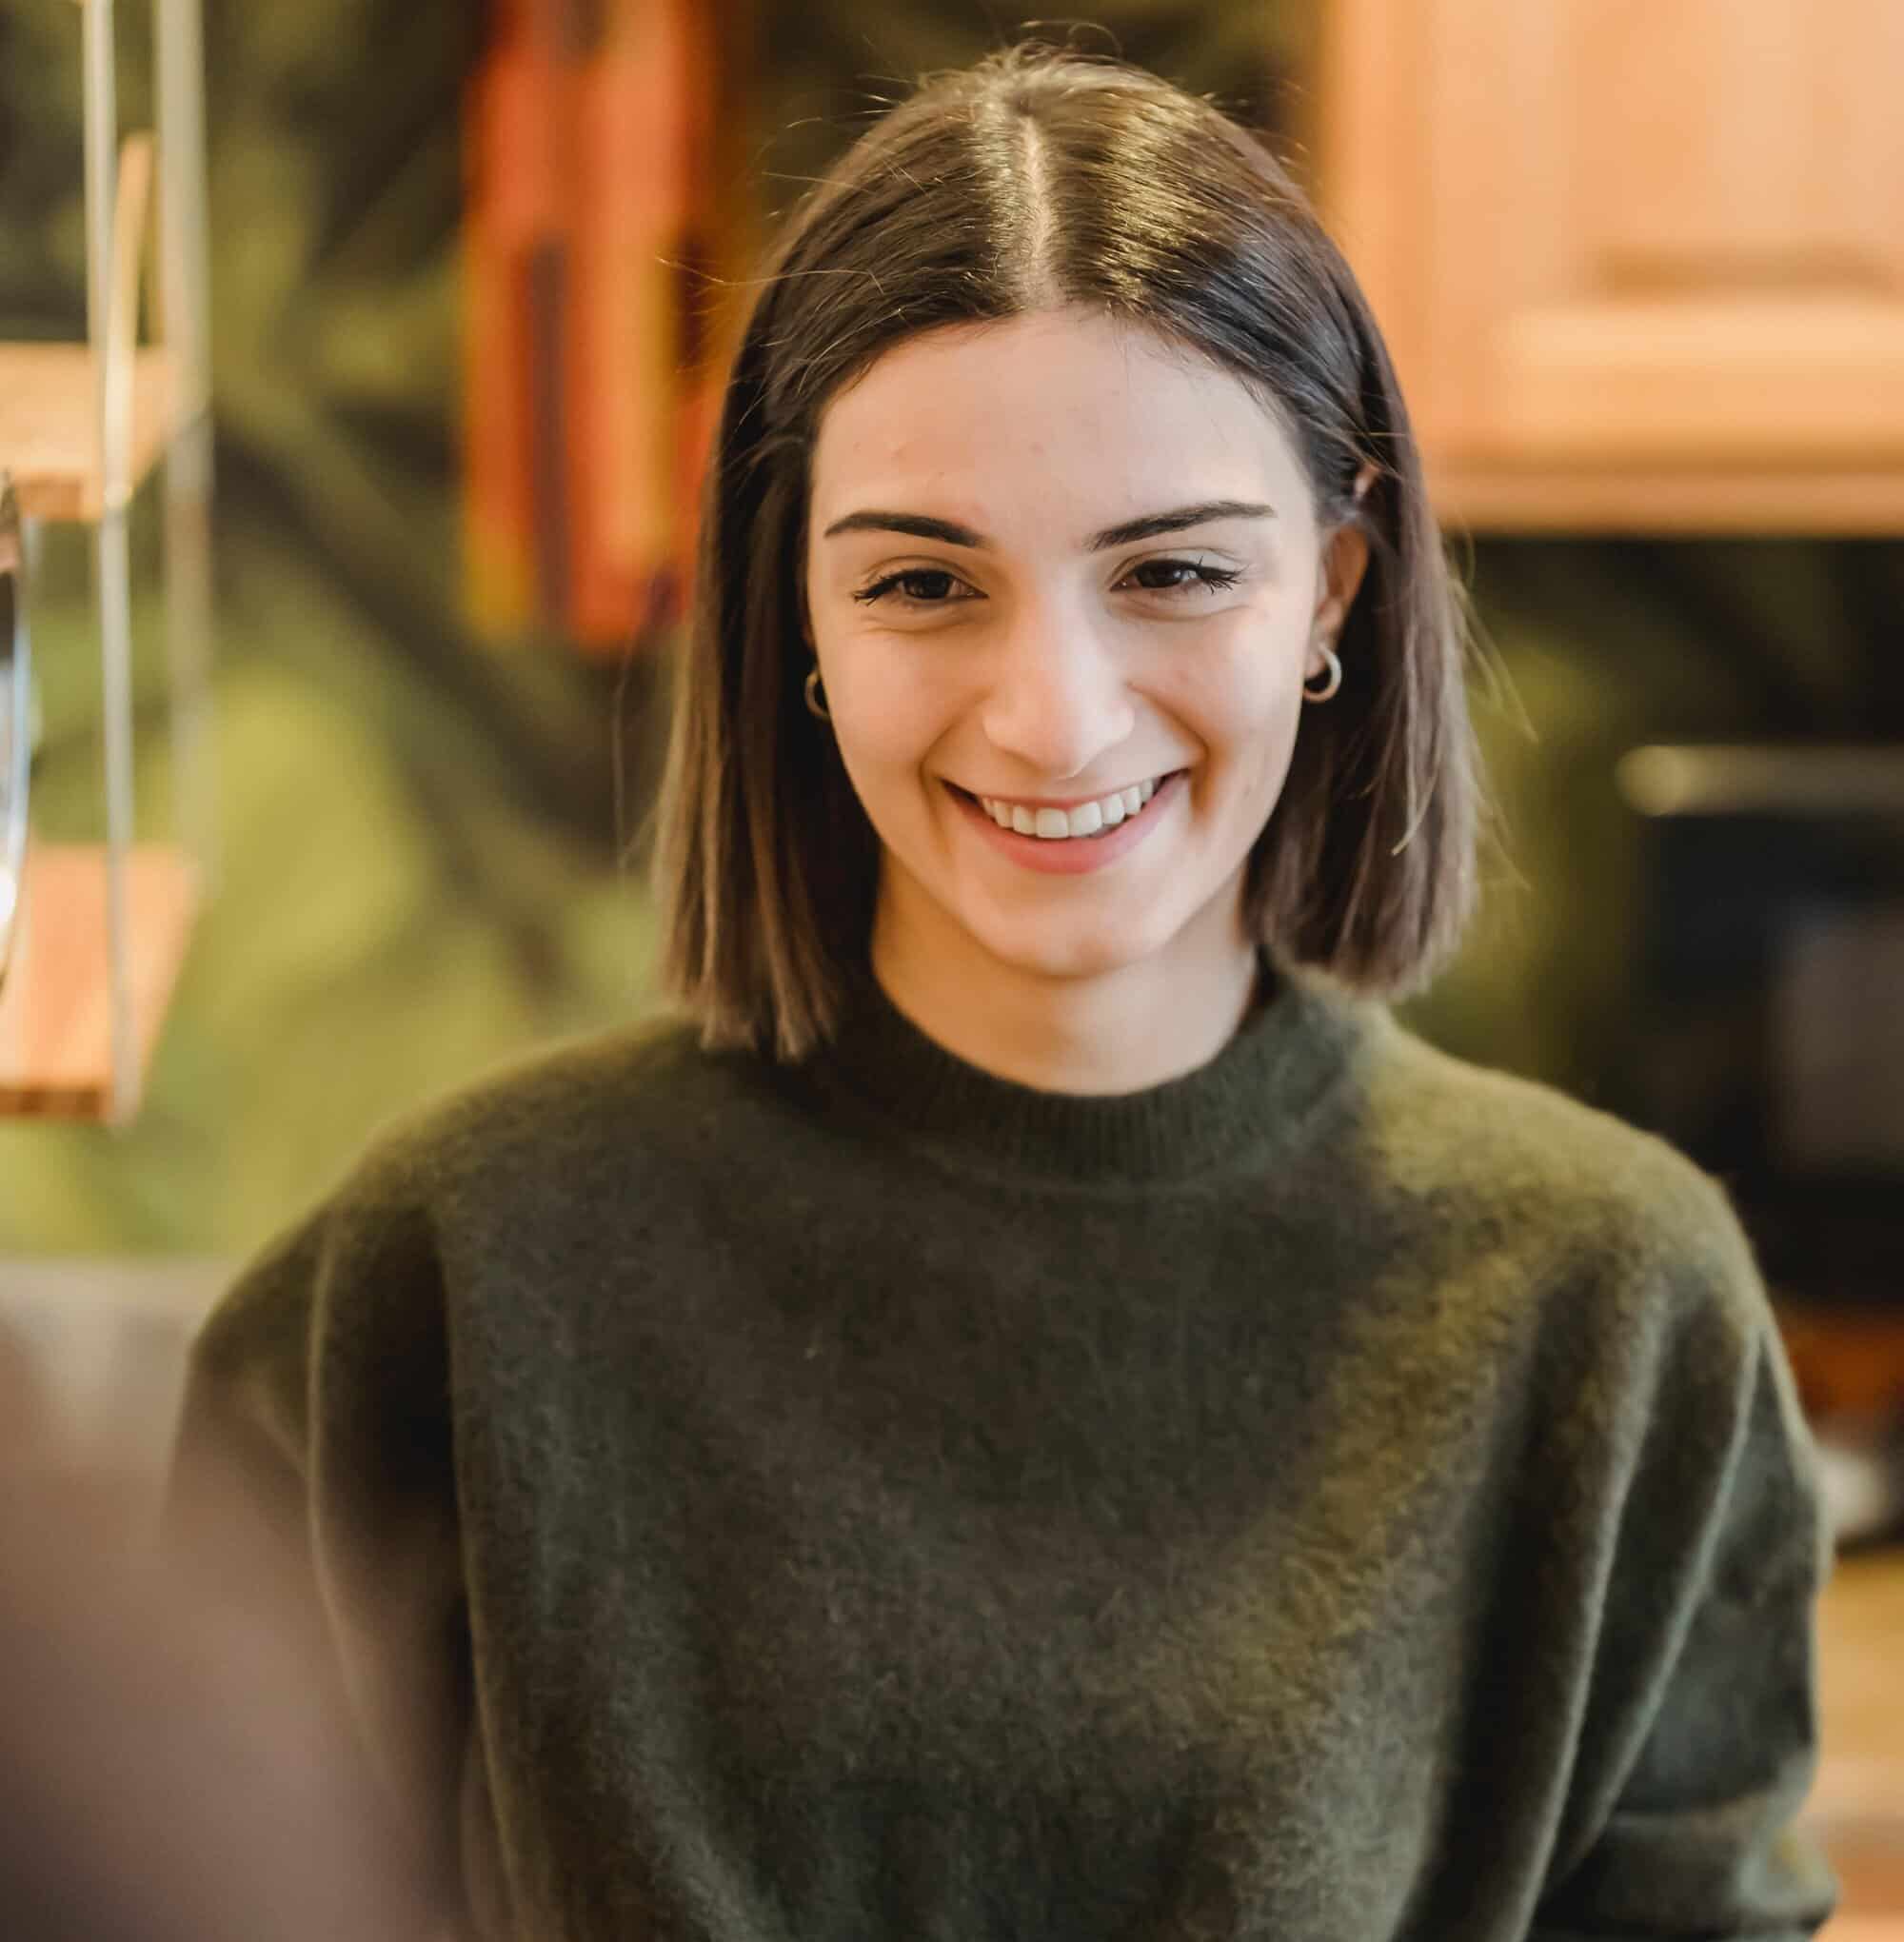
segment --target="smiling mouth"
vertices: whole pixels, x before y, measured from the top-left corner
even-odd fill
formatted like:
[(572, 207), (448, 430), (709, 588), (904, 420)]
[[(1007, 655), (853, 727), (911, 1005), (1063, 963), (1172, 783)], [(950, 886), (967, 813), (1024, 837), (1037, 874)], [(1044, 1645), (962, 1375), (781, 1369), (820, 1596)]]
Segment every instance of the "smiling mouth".
[(1097, 840), (1141, 815), (1160, 790), (1180, 771), (1169, 771), (1150, 780), (1065, 809), (1033, 806), (976, 794), (952, 783), (947, 785), (1001, 828), (1049, 842)]

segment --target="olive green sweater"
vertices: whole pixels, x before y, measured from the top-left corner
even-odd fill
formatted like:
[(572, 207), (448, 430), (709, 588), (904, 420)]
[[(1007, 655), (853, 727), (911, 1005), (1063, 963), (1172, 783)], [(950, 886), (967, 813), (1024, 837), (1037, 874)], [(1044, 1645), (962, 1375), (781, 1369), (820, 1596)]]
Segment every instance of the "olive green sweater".
[(1319, 981), (1287, 978), (1210, 1065), (1118, 1099), (1046, 1095), (985, 1075), (946, 1054), (867, 984), (838, 1040), (801, 1068), (704, 1051), (675, 1023), (588, 1041), (472, 1088), (385, 1136), (339, 1191), (250, 1267), (197, 1346), (180, 1456), (180, 1484), (236, 1466), (240, 1501), (290, 1518), (330, 1657), (376, 1773), (467, 1931), (560, 1942), (1441, 1942), (1810, 1935), (1836, 1885), (1795, 1818), (1815, 1766), (1815, 1599), (1828, 1560), (1812, 1452), (1751, 1254), (1720, 1188), (1667, 1146), (1544, 1088), (1455, 1061)]

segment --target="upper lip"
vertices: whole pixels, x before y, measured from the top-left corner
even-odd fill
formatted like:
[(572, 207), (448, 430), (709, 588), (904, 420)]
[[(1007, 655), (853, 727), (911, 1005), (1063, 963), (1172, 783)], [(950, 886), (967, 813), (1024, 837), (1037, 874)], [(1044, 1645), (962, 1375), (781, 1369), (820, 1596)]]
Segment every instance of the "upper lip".
[(1094, 793), (1061, 799), (1021, 797), (1006, 793), (971, 789), (967, 793), (992, 801), (1033, 809), (1048, 807), (1067, 810), (1090, 803), (1101, 802), (1128, 788), (1140, 786), (1146, 782), (1155, 782), (1160, 784), (1176, 771), (1159, 771), (1126, 783), (1109, 786)]

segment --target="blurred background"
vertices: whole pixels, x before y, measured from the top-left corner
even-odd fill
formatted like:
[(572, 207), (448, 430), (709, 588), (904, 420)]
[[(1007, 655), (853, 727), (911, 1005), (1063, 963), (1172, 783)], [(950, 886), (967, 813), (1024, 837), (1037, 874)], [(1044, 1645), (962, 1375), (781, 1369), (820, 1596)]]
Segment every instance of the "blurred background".
[[(692, 486), (735, 290), (777, 215), (909, 78), (1017, 36), (1018, 18), (973, 0), (307, 0), (292, 9), (203, 0), (217, 638), (204, 772), (215, 778), (215, 891), (177, 922), (154, 974), (141, 1100), (123, 1125), (32, 1082), (24, 945), (0, 1005), (0, 1321), (68, 1430), (149, 1469), (163, 1443), (184, 1337), (233, 1262), (323, 1191), (389, 1115), (550, 1039), (625, 1021), (652, 1007), (649, 915), (631, 844), (657, 779), (657, 727), (691, 546)], [(1822, 1444), (1845, 1560), (1830, 1616), (1834, 1753), (1818, 1808), (1857, 1870), (1856, 1909), (1904, 1905), (1904, 1677), (1886, 1664), (1904, 1616), (1904, 10), (1890, 0), (1668, 0), (1649, 10), (1579, 0), (1102, 0), (1088, 19), (1040, 30), (1152, 66), (1270, 129), (1361, 273), (1397, 355), (1490, 656), (1473, 694), (1502, 823), (1480, 919), (1459, 961), (1406, 1016), (1455, 1053), (1532, 1075), (1666, 1133), (1727, 1180), (1755, 1237)], [(100, 0), (6, 0), (0, 10), (0, 348), (83, 339), (88, 323), (81, 17)], [(102, 696), (92, 527), (37, 519), (19, 583), (33, 642), (32, 840), (49, 850), (102, 841)], [(162, 842), (188, 802), (169, 727), (163, 586), (168, 515), (149, 486), (129, 508), (137, 823)], [(119, 0), (113, 29), (120, 132), (151, 125), (156, 83), (149, 6)], [(0, 353), (0, 472), (17, 409)]]

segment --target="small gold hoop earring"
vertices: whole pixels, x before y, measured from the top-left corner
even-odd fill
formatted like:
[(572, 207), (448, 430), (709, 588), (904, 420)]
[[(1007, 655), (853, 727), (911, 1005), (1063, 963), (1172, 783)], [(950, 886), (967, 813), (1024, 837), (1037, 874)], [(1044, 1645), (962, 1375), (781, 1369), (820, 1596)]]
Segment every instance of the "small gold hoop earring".
[(1333, 698), (1341, 686), (1342, 669), (1340, 661), (1327, 642), (1318, 642), (1316, 644), (1327, 663), (1327, 678), (1325, 685), (1319, 688), (1312, 688), (1305, 680), (1301, 686), (1305, 702), (1323, 703)]
[(831, 718), (823, 700), (823, 690), (821, 684), (821, 674), (817, 662), (809, 672), (803, 684), (805, 705), (811, 714), (821, 721), (830, 722)]

